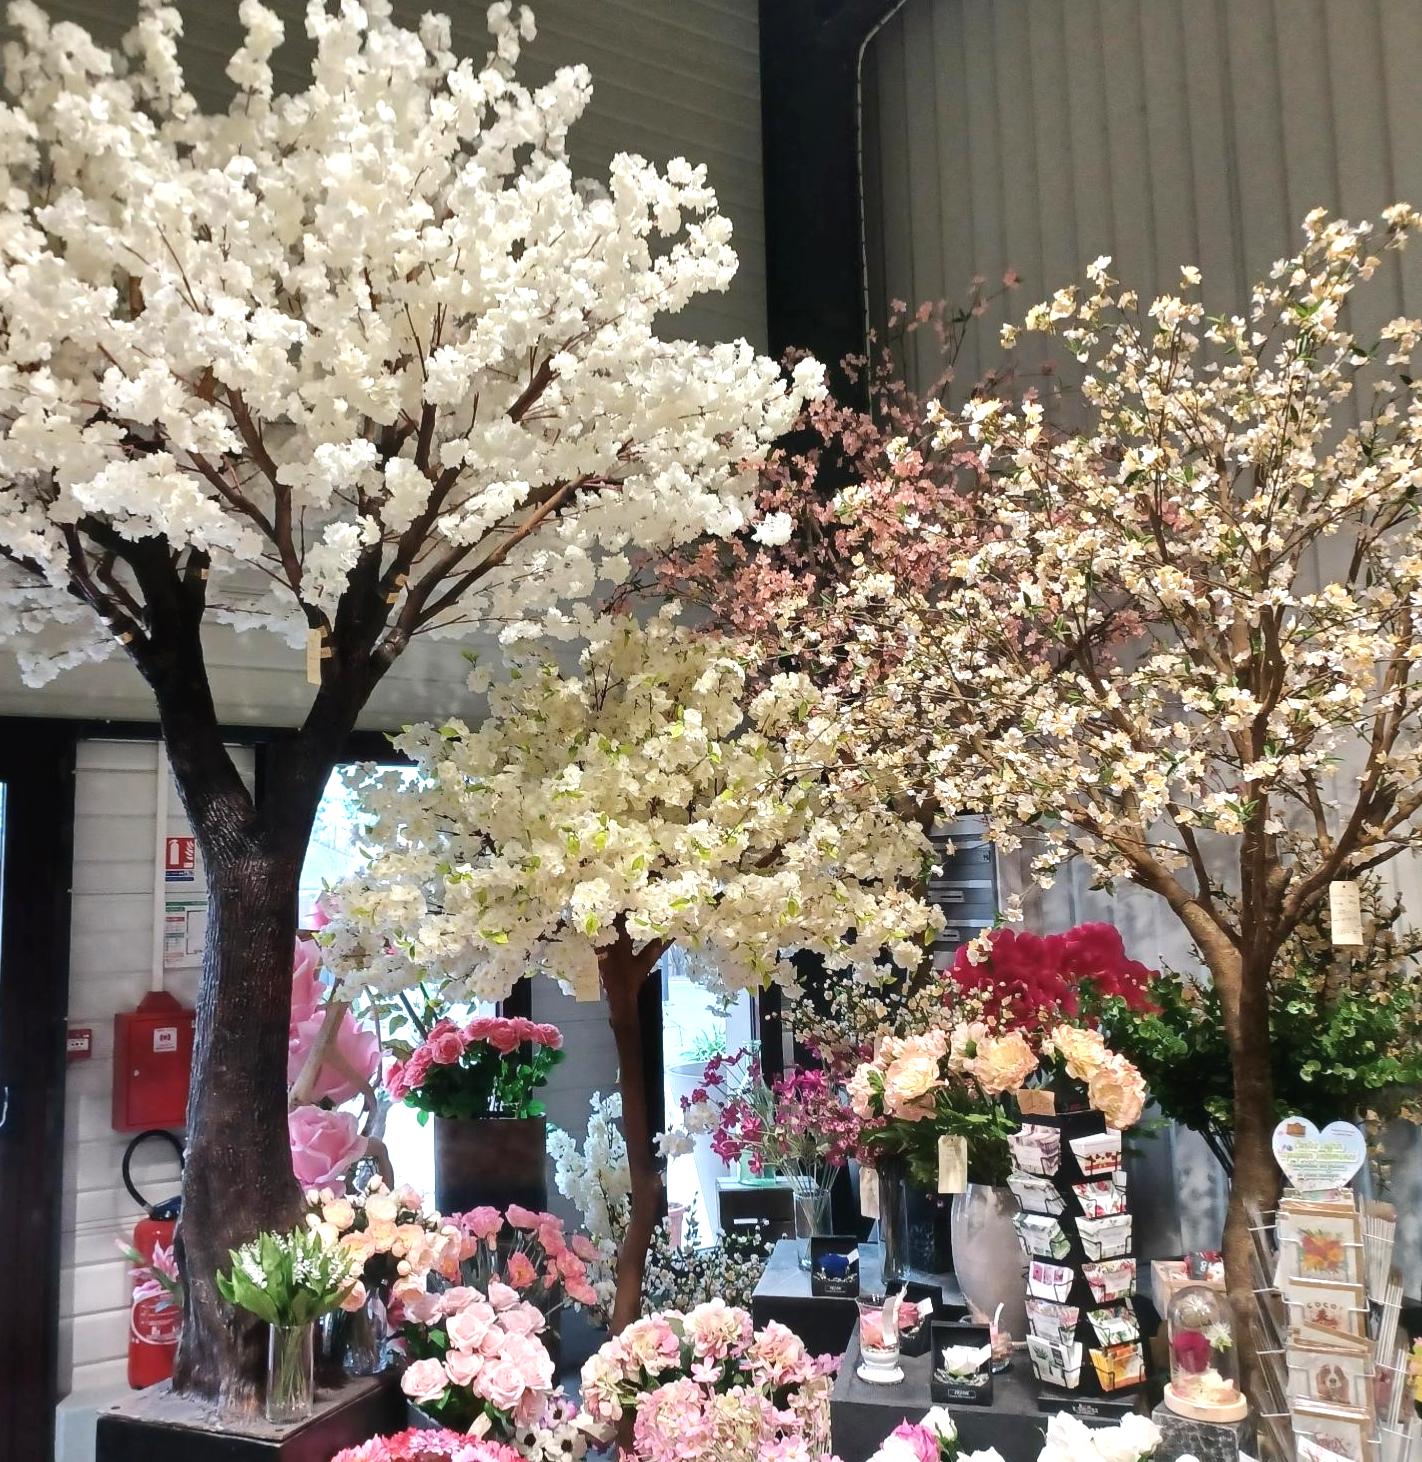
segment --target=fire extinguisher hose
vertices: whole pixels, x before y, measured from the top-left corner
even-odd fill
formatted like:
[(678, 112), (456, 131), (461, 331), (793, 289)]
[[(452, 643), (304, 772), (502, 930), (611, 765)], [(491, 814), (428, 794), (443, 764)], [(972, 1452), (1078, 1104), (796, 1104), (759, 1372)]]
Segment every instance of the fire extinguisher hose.
[(183, 1145), (177, 1136), (169, 1130), (155, 1128), (140, 1132), (129, 1142), (123, 1154), (121, 1170), (124, 1187), (135, 1202), (154, 1220), (177, 1219), (181, 1204), (181, 1195), (175, 1195), (156, 1204), (150, 1204), (132, 1181), (131, 1164), (136, 1149), (147, 1140), (155, 1138), (163, 1139), (172, 1146), (176, 1154), (181, 1172), (184, 1166), (185, 1156)]

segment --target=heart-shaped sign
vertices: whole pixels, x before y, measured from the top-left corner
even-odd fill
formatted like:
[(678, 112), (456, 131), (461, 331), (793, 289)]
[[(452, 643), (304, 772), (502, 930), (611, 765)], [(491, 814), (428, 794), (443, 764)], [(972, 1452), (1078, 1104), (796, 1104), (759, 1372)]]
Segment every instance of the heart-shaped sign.
[(1346, 1186), (1362, 1166), (1366, 1156), (1366, 1141), (1360, 1128), (1343, 1121), (1332, 1122), (1320, 1132), (1310, 1119), (1294, 1116), (1283, 1120), (1274, 1131), (1272, 1144), (1275, 1157), (1291, 1185), (1301, 1193), (1318, 1193)]

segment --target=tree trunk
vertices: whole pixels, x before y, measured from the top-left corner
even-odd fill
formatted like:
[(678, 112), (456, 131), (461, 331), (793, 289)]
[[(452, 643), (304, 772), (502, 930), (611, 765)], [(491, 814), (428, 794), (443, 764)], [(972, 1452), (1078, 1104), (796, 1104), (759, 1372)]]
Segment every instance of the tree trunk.
[(1219, 991), (1231, 1056), (1234, 1118), (1233, 1159), (1229, 1205), (1224, 1235), (1224, 1251), (1227, 1286), (1241, 1321), (1240, 1356), (1246, 1384), (1255, 1403), (1259, 1400), (1255, 1283), (1252, 1266), (1251, 1211), (1267, 1216), (1277, 1205), (1281, 1179), (1273, 1156), (1272, 1137), (1275, 1123), (1269, 1014), (1269, 963), (1246, 962), (1236, 950), (1223, 951), (1204, 948), (1203, 952)]
[(179, 1241), (187, 1288), (185, 1317), (173, 1384), (178, 1391), (213, 1399), (236, 1411), (250, 1411), (260, 1403), (265, 1362), (265, 1327), (244, 1311), (233, 1311), (217, 1293), (213, 1275), (230, 1267), (229, 1251), (266, 1230), (290, 1230), (301, 1221), (301, 1197), (292, 1172), (287, 1129), (286, 1064), (298, 882), (305, 840), (292, 847), (254, 850), (233, 860), (216, 855), (208, 862), (209, 918), (197, 1013)]
[(630, 1210), (628, 1227), (618, 1254), (616, 1291), (611, 1321), (611, 1332), (617, 1334), (640, 1315), (643, 1283), (648, 1251), (662, 1212), (663, 1182), (654, 1154), (647, 1099), (642, 1027), (638, 1007), (639, 992), (661, 951), (657, 949), (635, 952), (625, 934), (600, 955), (601, 976), (619, 1060), (619, 1081), (630, 1178)]

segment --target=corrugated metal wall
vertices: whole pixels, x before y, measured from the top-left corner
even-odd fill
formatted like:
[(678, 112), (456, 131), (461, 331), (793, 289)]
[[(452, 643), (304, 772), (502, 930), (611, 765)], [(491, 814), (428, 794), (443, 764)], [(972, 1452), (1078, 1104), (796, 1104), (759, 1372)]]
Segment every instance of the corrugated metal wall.
[[(1175, 286), (1181, 264), (1199, 264), (1210, 310), (1242, 310), (1252, 283), (1297, 245), (1301, 218), (1316, 206), (1359, 220), (1400, 199), (1422, 206), (1422, 7), (1415, 0), (907, 0), (866, 48), (861, 81), (868, 311), (876, 327), (886, 320), (891, 302), (960, 297), (977, 274), (993, 289), (1008, 268), (1020, 272), (1023, 287), (971, 326), (956, 378), (963, 390), (1000, 359), (999, 327), (1057, 288), (1078, 280), (1097, 255), (1113, 256), (1113, 274), (1148, 298)], [(1159, 900), (1137, 889), (1093, 893), (1078, 868), (1027, 899), (1028, 927), (1061, 928), (1088, 917), (1117, 923), (1137, 958), (1181, 968), (1190, 964), (1189, 941)], [(1173, 1217), (1186, 1247), (1214, 1240), (1224, 1191), (1203, 1146), (1181, 1133), (1173, 1160), (1174, 1198), (1154, 1216), (1166, 1241)], [(1412, 1293), (1422, 1281), (1422, 1196), (1422, 1158), (1414, 1129), (1399, 1125), (1391, 1136), (1402, 1161), (1393, 1175), (1403, 1225), (1399, 1253)], [(1355, 305), (1354, 326), (1364, 331), (1399, 313), (1422, 314), (1422, 248), (1391, 259)], [(1422, 875), (1410, 858), (1386, 869), (1422, 924)], [(922, 382), (939, 369), (931, 342), (916, 338), (906, 366)], [(1007, 888), (1023, 884), (1015, 859), (1002, 873)], [(1162, 1153), (1154, 1170), (1170, 1182)]]
[[(1422, 204), (1422, 7), (1413, 0), (909, 0), (869, 45), (863, 68), (866, 249), (872, 313), (882, 320), (886, 301), (958, 296), (975, 273), (996, 282), (1009, 267), (1023, 275), (1023, 289), (981, 321), (962, 360), (959, 380), (971, 381), (996, 358), (997, 326), (1062, 285), (1078, 279), (1098, 254), (1114, 257), (1113, 274), (1148, 297), (1172, 286), (1182, 263), (1201, 266), (1209, 308), (1237, 307), (1273, 260), (1292, 251), (1303, 215), (1318, 205), (1357, 219), (1400, 199)], [(1368, 295), (1368, 319), (1422, 313), (1422, 256), (1415, 250)]]

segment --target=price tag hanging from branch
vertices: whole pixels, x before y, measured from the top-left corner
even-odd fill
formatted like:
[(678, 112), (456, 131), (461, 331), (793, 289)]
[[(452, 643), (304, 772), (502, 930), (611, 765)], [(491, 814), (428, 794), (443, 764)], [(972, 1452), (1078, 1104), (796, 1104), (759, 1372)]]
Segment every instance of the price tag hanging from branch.
[(1334, 946), (1361, 947), (1364, 943), (1360, 890), (1359, 884), (1353, 880), (1333, 881), (1329, 886), (1329, 918), (1331, 942)]

